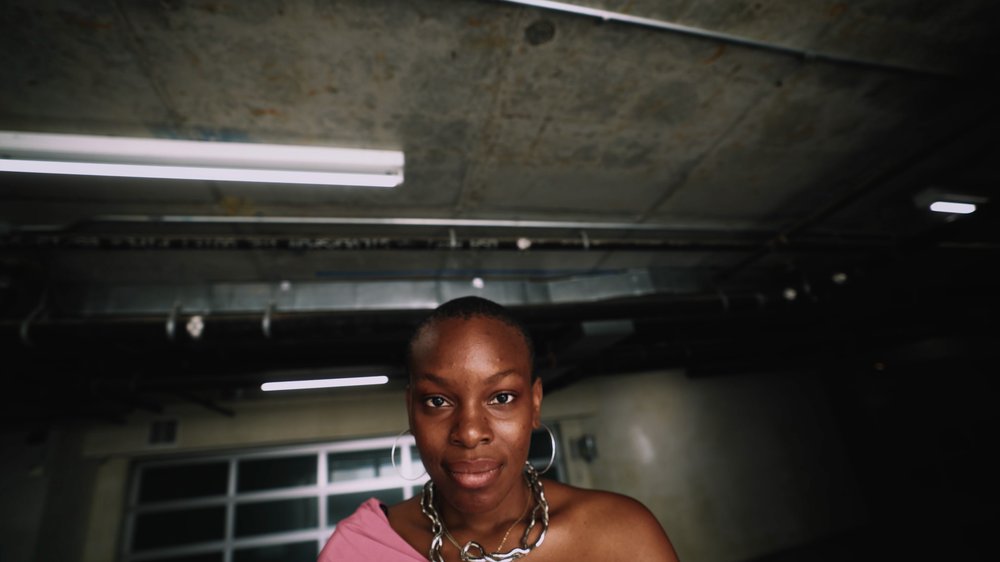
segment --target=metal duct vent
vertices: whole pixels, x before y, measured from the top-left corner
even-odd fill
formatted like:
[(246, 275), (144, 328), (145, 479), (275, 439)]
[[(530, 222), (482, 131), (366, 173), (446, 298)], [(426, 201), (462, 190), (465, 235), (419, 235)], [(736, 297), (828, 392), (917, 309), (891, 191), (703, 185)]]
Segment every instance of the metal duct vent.
[(152, 422), (151, 421), (148, 442), (149, 445), (163, 446), (164, 445), (172, 445), (176, 443), (178, 422), (174, 419), (166, 419), (164, 420), (156, 420)]

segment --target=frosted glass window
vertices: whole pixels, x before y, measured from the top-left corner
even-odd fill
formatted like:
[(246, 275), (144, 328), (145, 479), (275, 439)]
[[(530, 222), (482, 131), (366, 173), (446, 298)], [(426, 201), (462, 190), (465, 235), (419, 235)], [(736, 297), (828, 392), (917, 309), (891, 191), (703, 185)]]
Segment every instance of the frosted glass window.
[(222, 551), (215, 552), (189, 555), (185, 556), (176, 556), (161, 558), (159, 557), (147, 560), (146, 562), (224, 562), (224, 555)]
[(241, 492), (313, 485), (317, 483), (317, 455), (255, 459), (242, 460), (238, 464), (238, 483), (237, 490)]
[(142, 474), (139, 495), (139, 501), (144, 503), (151, 502), (220, 495), (225, 495), (227, 491), (228, 462), (214, 462), (210, 463), (183, 465), (170, 465), (145, 469)]
[(235, 536), (240, 537), (314, 528), (318, 526), (317, 497), (312, 497), (248, 503), (241, 503), (236, 506), (236, 523)]
[(376, 478), (393, 474), (393, 470), (390, 457), (391, 449), (363, 451), (330, 454), (328, 457), (329, 481), (333, 482)]
[[(412, 481), (402, 479), (392, 466), (389, 453), (394, 442), (398, 442), (397, 460), (404, 465), (407, 458), (417, 459), (412, 436), (389, 436), (309, 445), (295, 445), (243, 451), (226, 451), (189, 457), (156, 457), (134, 463), (123, 529), (122, 562), (313, 562), (338, 521), (354, 512), (363, 501), (375, 496), (388, 505), (408, 499), (426, 479), (426, 475)], [(419, 464), (405, 474), (422, 474)]]
[(316, 541), (290, 543), (260, 547), (239, 549), (234, 551), (233, 562), (315, 562), (318, 555), (318, 549)]
[(217, 540), (224, 538), (226, 517), (224, 505), (208, 507), (144, 513), (136, 517), (132, 547), (137, 550)]

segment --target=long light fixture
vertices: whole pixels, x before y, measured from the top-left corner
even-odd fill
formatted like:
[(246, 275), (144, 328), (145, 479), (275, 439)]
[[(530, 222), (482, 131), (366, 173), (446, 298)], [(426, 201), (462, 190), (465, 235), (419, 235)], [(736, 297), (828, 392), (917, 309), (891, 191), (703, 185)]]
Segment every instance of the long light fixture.
[(261, 385), (261, 390), (266, 391), (277, 391), (334, 388), (387, 384), (388, 380), (387, 376), (381, 376), (350, 377), (306, 380), (288, 381), (266, 382)]
[(0, 171), (98, 176), (180, 179), (374, 187), (392, 188), (403, 183), (404, 154), (399, 151), (249, 143), (199, 141), (0, 131)]
[(973, 203), (949, 201), (935, 201), (929, 207), (931, 211), (956, 214), (970, 214), (976, 211), (977, 207)]

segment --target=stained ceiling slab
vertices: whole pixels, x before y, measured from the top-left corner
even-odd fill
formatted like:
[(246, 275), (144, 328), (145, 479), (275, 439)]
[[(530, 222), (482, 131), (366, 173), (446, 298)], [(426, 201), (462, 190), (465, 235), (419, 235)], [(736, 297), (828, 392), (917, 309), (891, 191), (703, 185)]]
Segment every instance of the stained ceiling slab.
[[(0, 348), (22, 370), (74, 381), (77, 396), (100, 380), (167, 380), (179, 387), (201, 381), (213, 367), (241, 375), (214, 390), (228, 392), (256, 381), (255, 368), (307, 356), (310, 369), (382, 362), (387, 346), (400, 345), (421, 307), (466, 292), (506, 299), (527, 317), (547, 357), (557, 359), (589, 321), (637, 321), (641, 329), (602, 350), (605, 359), (560, 365), (557, 386), (615, 364), (637, 368), (708, 365), (714, 356), (760, 360), (752, 342), (793, 336), (806, 350), (853, 353), (886, 345), (886, 338), (957, 337), (996, 306), (994, 264), (1000, 244), (996, 218), (997, 88), (990, 79), (1000, 7), (984, 1), (926, 2), (870, 0), (860, 2), (580, 0), (541, 7), (514, 1), (110, 1), (7, 1), (0, 17), (0, 130), (394, 149), (406, 152), (405, 183), (394, 189), (0, 174)], [(257, 311), (208, 310), (206, 341), (166, 340), (164, 327), (175, 308), (180, 322), (197, 308), (184, 294), (252, 295)], [(932, 215), (923, 204), (932, 192), (975, 196), (981, 207), (973, 216)], [(124, 335), (121, 359), (101, 359), (99, 342)], [(724, 337), (695, 336), (739, 313)], [(260, 332), (261, 318), (269, 308), (275, 314), (272, 340)], [(290, 293), (270, 304), (266, 293), (284, 285)], [(73, 410), (58, 400), (49, 413)]]

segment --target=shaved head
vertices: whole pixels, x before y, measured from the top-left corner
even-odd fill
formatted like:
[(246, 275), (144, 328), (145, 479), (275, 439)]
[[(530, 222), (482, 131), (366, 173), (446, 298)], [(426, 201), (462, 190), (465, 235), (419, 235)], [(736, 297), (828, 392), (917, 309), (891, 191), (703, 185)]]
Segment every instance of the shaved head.
[[(523, 339), (527, 348), (529, 356), (529, 365), (534, 363), (534, 348), (532, 340), (523, 324), (518, 320), (503, 306), (487, 299), (475, 296), (468, 296), (451, 300), (442, 304), (416, 326), (408, 342), (406, 353), (406, 368), (411, 371), (414, 345), (426, 329), (440, 321), (447, 319), (462, 319), (466, 320), (476, 317), (483, 317), (497, 320), (515, 329)], [(532, 381), (536, 377), (532, 370)]]

